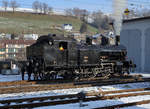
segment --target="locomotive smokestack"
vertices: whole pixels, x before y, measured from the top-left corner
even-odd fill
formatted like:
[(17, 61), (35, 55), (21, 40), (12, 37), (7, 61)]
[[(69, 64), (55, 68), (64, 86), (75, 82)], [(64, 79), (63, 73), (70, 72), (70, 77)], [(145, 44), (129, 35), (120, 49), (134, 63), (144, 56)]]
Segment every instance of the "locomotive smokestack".
[(116, 41), (116, 45), (119, 45), (120, 43), (120, 35), (122, 24), (123, 14), (126, 7), (127, 1), (125, 0), (113, 0), (113, 15), (114, 21), (113, 25), (114, 23), (113, 27), (114, 25), (114, 30), (116, 38), (115, 43)]

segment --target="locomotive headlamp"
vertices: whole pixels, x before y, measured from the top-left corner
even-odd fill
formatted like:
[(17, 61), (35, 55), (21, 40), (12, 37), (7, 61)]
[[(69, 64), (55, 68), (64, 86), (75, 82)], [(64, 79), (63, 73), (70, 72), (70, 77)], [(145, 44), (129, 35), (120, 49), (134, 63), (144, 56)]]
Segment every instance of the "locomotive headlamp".
[(64, 51), (64, 48), (62, 46), (58, 49), (61, 51)]

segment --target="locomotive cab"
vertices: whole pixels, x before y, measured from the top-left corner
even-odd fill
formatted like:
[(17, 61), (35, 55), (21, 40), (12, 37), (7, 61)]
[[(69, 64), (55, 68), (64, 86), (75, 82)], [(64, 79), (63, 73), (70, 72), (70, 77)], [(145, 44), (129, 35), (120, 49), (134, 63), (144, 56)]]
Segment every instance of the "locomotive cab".
[(59, 47), (58, 52), (56, 55), (58, 56), (56, 57), (57, 59), (58, 66), (65, 66), (66, 68), (69, 67), (77, 66), (77, 56), (78, 50), (77, 49), (76, 42), (72, 41), (59, 41), (58, 46)]
[(57, 61), (56, 62), (58, 67), (63, 66), (67, 66), (68, 58), (67, 60), (68, 52), (68, 42), (66, 41), (60, 41), (56, 44), (58, 44), (57, 47), (59, 47), (55, 50), (57, 51), (56, 56)]
[(76, 42), (73, 40), (69, 39), (65, 40), (67, 39), (61, 39), (63, 38), (59, 39), (59, 38), (55, 36), (54, 38), (53, 36), (53, 45), (48, 47), (46, 46), (45, 45), (44, 55), (45, 53), (44, 59), (45, 57), (45, 63), (49, 68), (50, 69), (54, 67), (54, 65), (56, 69), (62, 68), (63, 67), (64, 69), (68, 68), (68, 66), (78, 65), (77, 64), (77, 51)]

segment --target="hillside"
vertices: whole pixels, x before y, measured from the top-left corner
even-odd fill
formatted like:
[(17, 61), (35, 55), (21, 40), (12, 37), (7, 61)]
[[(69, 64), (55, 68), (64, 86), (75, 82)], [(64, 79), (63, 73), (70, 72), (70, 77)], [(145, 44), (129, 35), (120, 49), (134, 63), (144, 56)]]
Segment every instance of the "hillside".
[[(58, 15), (44, 15), (28, 13), (16, 12), (15, 13), (9, 12), (0, 12), (0, 32), (9, 33), (33, 33), (42, 34), (55, 33), (60, 34), (65, 33), (64, 31), (54, 28), (55, 27), (61, 27), (61, 25), (65, 23), (69, 23), (73, 25), (74, 31), (79, 31), (82, 21), (73, 17), (64, 16)], [(93, 34), (97, 32), (97, 29), (89, 25), (88, 24), (88, 29), (89, 33)]]

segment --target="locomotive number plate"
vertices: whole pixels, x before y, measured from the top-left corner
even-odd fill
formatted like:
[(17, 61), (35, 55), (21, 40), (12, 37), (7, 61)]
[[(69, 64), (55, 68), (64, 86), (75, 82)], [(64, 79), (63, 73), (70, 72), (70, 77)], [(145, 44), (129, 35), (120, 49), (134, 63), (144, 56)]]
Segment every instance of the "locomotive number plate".
[(84, 56), (84, 62), (88, 62), (88, 56)]

